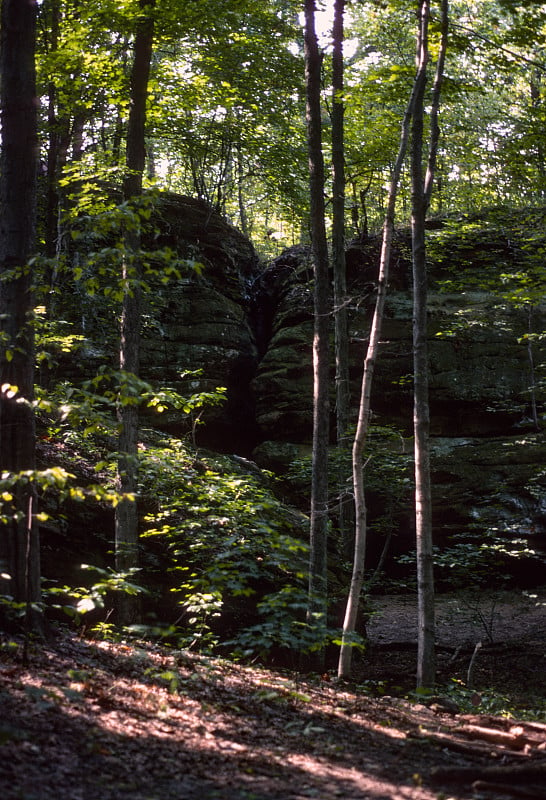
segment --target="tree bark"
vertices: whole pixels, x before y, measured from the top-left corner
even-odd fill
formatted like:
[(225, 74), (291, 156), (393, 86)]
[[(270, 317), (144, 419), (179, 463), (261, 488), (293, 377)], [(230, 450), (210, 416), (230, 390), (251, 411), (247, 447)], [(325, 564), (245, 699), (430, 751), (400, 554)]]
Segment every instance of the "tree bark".
[[(137, 222), (125, 231), (125, 254), (123, 266), (124, 293), (122, 307), (120, 337), (120, 360), (121, 382), (118, 415), (120, 425), (118, 471), (118, 490), (125, 496), (116, 506), (115, 535), (116, 571), (123, 572), (138, 568), (138, 509), (136, 498), (138, 487), (138, 398), (132, 397), (130, 391), (124, 396), (125, 374), (130, 385), (131, 377), (139, 375), (140, 328), (141, 324), (142, 265), (140, 259), (140, 232)], [(145, 134), (146, 124), (146, 108), (152, 52), (154, 25), (152, 13), (155, 0), (141, 0), (140, 6), (142, 15), (138, 23), (134, 47), (134, 58), (131, 73), (131, 102), (127, 135), (126, 166), (123, 194), (126, 201), (140, 197), (146, 158)], [(139, 605), (137, 596), (120, 593), (117, 599), (117, 621), (119, 625), (128, 625), (137, 621)]]
[[(307, 106), (306, 110), (310, 185), (310, 219), (314, 274), (314, 330), (313, 353), (314, 377), (312, 476), (311, 499), (309, 585), (308, 623), (319, 632), (326, 627), (327, 602), (328, 479), (329, 407), (329, 329), (330, 299), (328, 270), (329, 264), (325, 222), (324, 186), (325, 182), (322, 148), (322, 133), (320, 91), (321, 87), (321, 59), (315, 29), (315, 0), (305, 0), (305, 61)], [(323, 656), (320, 652), (316, 657), (319, 666)]]
[(372, 388), (375, 365), (377, 358), (388, 282), (391, 246), (394, 229), (396, 201), (402, 168), (406, 154), (411, 120), (418, 81), (415, 81), (411, 96), (405, 111), (401, 129), (399, 149), (392, 173), (383, 230), (376, 301), (363, 370), (357, 427), (353, 444), (352, 461), (353, 488), (355, 500), (355, 535), (352, 576), (346, 605), (341, 646), (338, 665), (338, 677), (347, 678), (351, 675), (353, 641), (364, 577), (367, 533), (367, 511), (365, 494), (363, 457), (368, 437)]
[[(345, 102), (343, 96), (344, 88), (344, 72), (343, 53), (345, 0), (335, 0), (333, 28), (331, 133), (333, 182), (332, 217), (332, 256), (334, 303), (336, 413), (336, 440), (339, 450), (347, 450), (351, 443), (348, 435), (350, 402), (348, 323), (345, 247), (345, 192), (346, 188), (345, 169), (344, 121)], [(350, 557), (353, 543), (351, 515), (352, 498), (346, 487), (345, 472), (341, 460), (337, 476), (338, 497), (337, 508), (337, 523), (341, 545), (346, 557)]]
[(334, 9), (332, 67), (332, 102), (331, 125), (333, 179), (332, 226), (332, 262), (334, 281), (335, 360), (336, 364), (336, 432), (338, 445), (342, 445), (346, 439), (349, 420), (349, 378), (348, 355), (348, 319), (346, 299), (345, 228), (345, 185), (344, 122), (344, 69), (343, 60), (344, 16), (345, 0), (335, 0)]
[(423, 173), (424, 107), (428, 60), (428, 26), (430, 14), (430, 0), (419, 0), (419, 29), (417, 45), (417, 70), (418, 90), (413, 117), (411, 157), (412, 209), (413, 315), (414, 411), (415, 499), (418, 608), (418, 636), (417, 687), (432, 687), (435, 680), (435, 624), (432, 525), (432, 499), (430, 469), (430, 418), (428, 389), (427, 284), (425, 229), (426, 214), (430, 202), (439, 135), (438, 118), (439, 102), (447, 38), (448, 1), (442, 0), (442, 39), (432, 96), (431, 128), (426, 177)]
[(415, 501), (418, 610), (417, 688), (432, 687), (435, 681), (435, 610), (432, 517), (432, 494), (430, 470), (430, 414), (429, 410), (427, 316), (428, 316), (425, 223), (432, 192), (439, 136), (438, 114), (448, 36), (449, 0), (441, 1), (441, 41), (432, 93), (427, 171), (423, 178), (423, 134), (424, 102), (428, 59), (428, 27), (430, 8), (429, 0), (421, 0), (419, 10), (420, 23), (417, 54), (419, 93), (416, 100), (412, 131), (411, 177), (412, 183), (412, 246), (414, 310), (413, 315), (414, 407)]
[[(35, 71), (36, 3), (32, 0), (3, 0), (1, 11), (0, 56), (2, 127), (2, 146), (0, 164), (0, 307), (0, 471), (14, 478), (18, 473), (35, 470), (35, 432), (33, 406), (34, 359), (33, 306), (31, 290), (31, 269), (28, 262), (34, 243), (37, 163), (37, 107)], [(29, 479), (16, 481), (11, 508), (2, 508), (6, 516), (0, 538), (0, 592), (10, 595), (16, 602), (34, 604), (40, 600), (40, 568), (39, 537), (35, 521), (34, 483)], [(37, 624), (39, 616), (33, 612), (32, 624)]]

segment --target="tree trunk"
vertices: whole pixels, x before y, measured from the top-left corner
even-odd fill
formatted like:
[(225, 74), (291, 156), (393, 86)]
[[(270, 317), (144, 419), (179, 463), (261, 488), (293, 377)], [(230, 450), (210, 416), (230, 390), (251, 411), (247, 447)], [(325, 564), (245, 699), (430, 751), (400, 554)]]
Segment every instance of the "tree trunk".
[[(344, 112), (344, 74), (343, 53), (345, 0), (335, 0), (334, 9), (332, 67), (332, 101), (331, 124), (333, 183), (332, 218), (332, 257), (334, 300), (336, 412), (336, 442), (340, 450), (348, 449), (350, 442), (348, 435), (350, 402), (349, 379), (349, 355), (345, 249), (345, 193)], [(338, 491), (337, 521), (342, 550), (349, 558), (353, 543), (351, 517), (351, 497), (345, 486), (346, 478), (341, 459), (337, 480)]]
[(332, 69), (332, 102), (331, 125), (333, 178), (332, 261), (334, 280), (335, 359), (336, 363), (336, 402), (337, 441), (340, 446), (346, 438), (349, 421), (349, 379), (348, 356), (348, 319), (346, 301), (345, 226), (344, 109), (344, 69), (343, 62), (344, 14), (345, 0), (335, 0), (334, 11)]
[(414, 309), (413, 316), (414, 404), (415, 499), (418, 600), (418, 634), (417, 687), (433, 687), (435, 680), (435, 632), (434, 579), (432, 526), (432, 499), (430, 469), (430, 424), (428, 386), (427, 296), (427, 283), (425, 223), (433, 186), (439, 136), (438, 116), (448, 34), (448, 0), (441, 1), (441, 42), (432, 93), (430, 120), (430, 135), (427, 170), (423, 180), (423, 133), (424, 97), (428, 59), (428, 26), (430, 7), (428, 0), (421, 0), (417, 58), (419, 91), (413, 119), (411, 172), (412, 184), (412, 244)]
[[(310, 179), (310, 219), (314, 274), (314, 333), (313, 354), (314, 376), (313, 433), (310, 538), (309, 591), (308, 623), (319, 631), (325, 628), (327, 609), (327, 548), (328, 514), (329, 368), (329, 321), (330, 307), (327, 242), (325, 224), (324, 185), (324, 165), (322, 153), (322, 134), (320, 92), (321, 88), (321, 59), (315, 29), (315, 0), (305, 0), (305, 57), (307, 108), (306, 112)], [(320, 665), (322, 656), (318, 655), (316, 664)]]
[[(418, 635), (417, 688), (434, 686), (435, 677), (433, 545), (432, 540), (432, 496), (431, 498), (428, 380), (427, 300), (427, 282), (425, 228), (426, 213), (430, 198), (438, 137), (437, 115), (439, 96), (438, 69), (432, 97), (436, 100), (436, 113), (431, 116), (431, 134), (426, 182), (423, 173), (424, 106), (428, 59), (428, 27), (430, 12), (429, 0), (421, 0), (419, 6), (419, 29), (417, 49), (418, 89), (413, 117), (411, 159), (412, 207), (413, 319), (414, 405), (415, 503), (418, 601)], [(444, 1), (443, 5), (444, 17), (447, 5)]]
[(352, 460), (353, 486), (355, 501), (355, 535), (352, 576), (346, 606), (338, 668), (338, 677), (349, 678), (351, 671), (353, 646), (352, 641), (354, 637), (361, 593), (364, 579), (367, 532), (367, 513), (363, 469), (363, 459), (369, 428), (371, 396), (374, 370), (377, 357), (388, 281), (391, 245), (394, 231), (395, 209), (401, 172), (407, 149), (410, 125), (417, 85), (416, 81), (405, 112), (402, 124), (399, 150), (392, 172), (383, 231), (376, 302), (363, 370), (357, 427), (353, 444)]
[[(37, 160), (37, 107), (35, 74), (36, 4), (33, 0), (3, 0), (1, 11), (0, 56), (2, 127), (2, 145), (0, 165), (0, 316), (0, 471), (16, 477), (18, 472), (35, 470), (35, 430), (32, 404), (34, 372), (34, 340), (32, 315), (31, 272), (28, 262), (34, 242)], [(32, 604), (40, 601), (40, 572), (39, 539), (36, 525), (33, 482), (19, 480), (13, 490), (14, 499), (11, 508), (2, 508), (6, 516), (0, 538), (0, 592), (10, 595), (17, 602)], [(39, 617), (34, 613), (31, 623), (37, 624)]]
[[(116, 506), (115, 535), (116, 571), (124, 572), (138, 568), (138, 508), (136, 500), (138, 485), (138, 404), (130, 391), (124, 396), (124, 373), (129, 381), (139, 373), (139, 360), (141, 313), (141, 287), (142, 267), (140, 259), (140, 233), (137, 225), (125, 231), (125, 255), (123, 267), (124, 294), (122, 307), (120, 341), (120, 368), (122, 375), (118, 412), (120, 426), (118, 472), (118, 489), (122, 495), (129, 495)], [(138, 24), (134, 48), (134, 59), (131, 74), (131, 104), (127, 131), (126, 172), (123, 189), (124, 200), (130, 200), (141, 196), (146, 154), (145, 139), (147, 94), (152, 52), (154, 24), (152, 14), (155, 0), (140, 0), (142, 16)], [(128, 625), (136, 621), (138, 616), (138, 598), (132, 595), (120, 594), (117, 600), (117, 621), (119, 625)]]

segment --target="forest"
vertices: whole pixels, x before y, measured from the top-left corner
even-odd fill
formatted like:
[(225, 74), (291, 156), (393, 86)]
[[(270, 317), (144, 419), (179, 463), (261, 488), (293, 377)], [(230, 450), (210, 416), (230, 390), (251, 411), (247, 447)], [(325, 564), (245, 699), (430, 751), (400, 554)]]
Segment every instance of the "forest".
[(0, 740), (2, 797), (49, 800), (72, 784), (74, 800), (199, 798), (287, 800), (314, 798), (545, 798), (546, 699), (544, 694), (546, 517), (546, 5), (528, 0), (165, 0), (0, 0)]

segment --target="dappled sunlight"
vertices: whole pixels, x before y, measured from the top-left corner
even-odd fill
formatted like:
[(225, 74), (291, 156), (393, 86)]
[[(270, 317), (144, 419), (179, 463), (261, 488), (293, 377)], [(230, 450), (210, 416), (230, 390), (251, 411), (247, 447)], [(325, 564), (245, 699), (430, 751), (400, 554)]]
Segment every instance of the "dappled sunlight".
[[(20, 666), (16, 649), (0, 651), (0, 686), (3, 714), (0, 726), (0, 782), (11, 789), (1, 795), (6, 800), (32, 796), (32, 786), (40, 784), (39, 800), (53, 800), (73, 786), (71, 797), (95, 800), (116, 800), (123, 794), (136, 799), (190, 800), (302, 800), (306, 798), (358, 800), (431, 800), (438, 797), (434, 771), (487, 762), (502, 763), (537, 752), (545, 737), (540, 725), (494, 722), (493, 717), (462, 717), (400, 698), (368, 696), (359, 688), (322, 677), (240, 665), (183, 650), (168, 649), (146, 643), (89, 641), (62, 634), (54, 649), (32, 649), (29, 667)], [(464, 787), (445, 797), (464, 800), (470, 796)], [(486, 744), (471, 740), (486, 733)]]
[[(82, 797), (116, 798), (123, 789), (135, 797), (155, 796), (161, 786), (161, 797), (255, 797), (289, 800), (307, 797), (384, 798), (396, 797), (423, 800), (436, 796), (414, 779), (415, 768), (405, 754), (406, 733), (389, 726), (387, 707), (379, 700), (360, 697), (327, 681), (299, 679), (295, 674), (277, 673), (258, 667), (244, 667), (182, 651), (114, 643), (77, 641), (65, 636), (59, 649), (34, 654), (28, 670), (11, 661), (0, 668), (5, 710), (4, 764), (1, 775), (11, 774), (10, 753), (21, 750), (21, 738), (40, 771), (41, 799), (57, 796), (65, 782), (80, 787)], [(398, 764), (392, 775), (385, 773), (385, 758)], [(33, 772), (17, 778), (24, 793)], [(2, 796), (10, 800), (21, 795), (15, 791)]]

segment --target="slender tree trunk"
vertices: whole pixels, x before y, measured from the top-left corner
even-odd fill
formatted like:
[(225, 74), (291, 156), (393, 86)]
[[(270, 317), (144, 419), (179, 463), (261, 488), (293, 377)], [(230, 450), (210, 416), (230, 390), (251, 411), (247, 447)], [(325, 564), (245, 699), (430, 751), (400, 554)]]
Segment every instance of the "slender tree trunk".
[(416, 541), (418, 597), (418, 639), (417, 684), (418, 688), (434, 686), (435, 677), (435, 623), (432, 526), (432, 499), (430, 469), (430, 419), (428, 390), (427, 287), (425, 228), (426, 214), (430, 203), (436, 160), (439, 134), (438, 117), (440, 95), (448, 32), (448, 0), (442, 0), (442, 39), (433, 88), (428, 163), (425, 177), (423, 172), (424, 103), (428, 60), (428, 27), (430, 12), (430, 0), (420, 0), (417, 57), (418, 93), (413, 117), (411, 154), (413, 299), (414, 423)]
[[(118, 411), (120, 427), (119, 443), (118, 480), (119, 492), (129, 496), (116, 506), (115, 534), (116, 570), (124, 572), (138, 567), (138, 509), (136, 498), (138, 483), (138, 405), (130, 394), (123, 396), (123, 378)], [(142, 183), (145, 166), (146, 152), (145, 143), (146, 107), (152, 51), (154, 24), (152, 14), (155, 0), (140, 0), (142, 16), (137, 29), (134, 48), (134, 59), (131, 74), (131, 105), (128, 124), (126, 160), (126, 176), (123, 189), (125, 201), (137, 198), (142, 194)], [(142, 267), (140, 259), (140, 233), (137, 225), (125, 231), (125, 255), (123, 269), (124, 294), (122, 307), (120, 341), (120, 370), (130, 378), (139, 374), (140, 327), (141, 323), (141, 289)], [(135, 622), (138, 616), (138, 600), (134, 595), (119, 594), (117, 606), (117, 620), (119, 625), (127, 625)]]
[(248, 217), (245, 205), (244, 182), (243, 155), (240, 142), (235, 143), (236, 161), (237, 198), (239, 213), (239, 222), (242, 233), (246, 236), (250, 238), (250, 232), (248, 222)]
[(439, 119), (440, 103), (449, 33), (449, 0), (441, 0), (441, 36), (440, 47), (436, 67), (431, 99), (430, 124), (430, 136), (427, 167), (425, 178), (424, 191), (425, 211), (429, 210), (436, 172), (436, 170), (440, 132)]
[[(62, 122), (58, 119), (57, 106), (57, 93), (55, 84), (53, 80), (48, 85), (48, 112), (47, 125), (48, 135), (47, 158), (47, 177), (45, 220), (45, 250), (47, 258), (53, 259), (57, 251), (58, 214), (58, 183), (62, 134), (61, 129)], [(50, 53), (58, 50), (59, 20), (60, 13), (58, 0), (51, 0), (42, 6), (42, 13), (45, 17), (44, 23), (49, 32), (47, 47)]]
[[(332, 257), (334, 300), (336, 412), (336, 440), (339, 449), (348, 449), (350, 442), (348, 435), (350, 400), (348, 322), (345, 250), (345, 191), (346, 187), (345, 172), (344, 131), (344, 72), (343, 53), (345, 0), (335, 0), (333, 29), (331, 138), (332, 144), (333, 190), (332, 215)], [(338, 501), (337, 521), (343, 552), (349, 557), (352, 547), (352, 526), (350, 520), (351, 497), (345, 486), (346, 477), (341, 460), (337, 478), (339, 500)]]
[(537, 389), (536, 370), (533, 343), (534, 338), (533, 329), (533, 315), (534, 307), (531, 303), (525, 305), (524, 312), (527, 317), (527, 328), (528, 332), (527, 343), (527, 351), (529, 371), (531, 415), (533, 420), (535, 430), (540, 432), (541, 426), (538, 413), (537, 398)]
[[(34, 340), (32, 315), (31, 272), (28, 262), (34, 243), (37, 160), (37, 109), (35, 67), (36, 15), (37, 7), (35, 0), (3, 0), (1, 10), (0, 52), (2, 145), (0, 163), (0, 363), (0, 472), (14, 475), (35, 469), (35, 430), (32, 404), (34, 373)], [(10, 594), (16, 602), (25, 602), (29, 611), (40, 599), (40, 571), (39, 540), (35, 517), (34, 491), (32, 482), (19, 480), (15, 488), (13, 506), (2, 509), (8, 518), (0, 532), (0, 593)], [(37, 625), (40, 616), (33, 613), (29, 623)]]
[(314, 275), (314, 332), (313, 353), (314, 377), (313, 434), (310, 540), (309, 593), (308, 622), (319, 630), (325, 627), (327, 608), (327, 556), (328, 500), (329, 386), (329, 321), (330, 307), (327, 242), (325, 224), (324, 186), (325, 182), (322, 148), (321, 104), (320, 100), (321, 78), (321, 59), (315, 29), (315, 0), (305, 0), (305, 59), (307, 102), (307, 127), (310, 177), (310, 217)]
[(353, 639), (355, 631), (361, 593), (364, 579), (367, 532), (367, 511), (365, 494), (363, 457), (368, 437), (372, 386), (375, 366), (377, 357), (387, 289), (392, 238), (394, 231), (395, 209), (401, 172), (407, 149), (410, 126), (417, 85), (416, 81), (403, 118), (398, 155), (392, 171), (386, 213), (383, 230), (376, 303), (363, 370), (357, 427), (353, 444), (352, 459), (353, 488), (355, 500), (355, 535), (352, 577), (346, 605), (342, 639), (338, 665), (338, 676), (346, 678), (350, 676), (352, 663)]
[(342, 445), (346, 438), (349, 421), (349, 379), (348, 356), (348, 318), (346, 302), (345, 225), (344, 106), (344, 67), (343, 63), (344, 15), (345, 0), (335, 0), (334, 11), (332, 69), (332, 104), (331, 123), (333, 179), (332, 262), (334, 281), (335, 357), (336, 363), (336, 402), (337, 442)]

